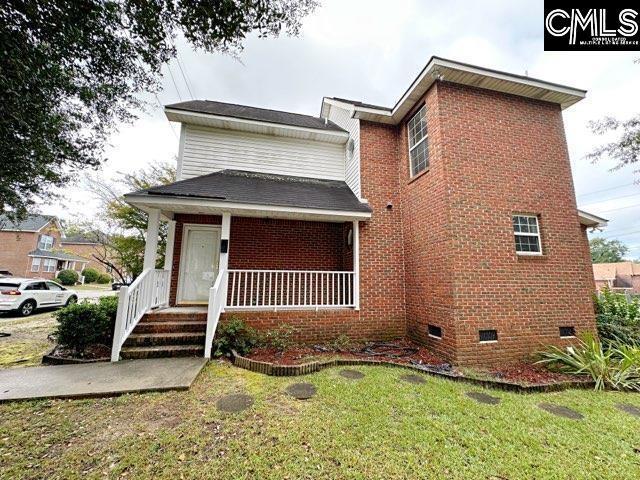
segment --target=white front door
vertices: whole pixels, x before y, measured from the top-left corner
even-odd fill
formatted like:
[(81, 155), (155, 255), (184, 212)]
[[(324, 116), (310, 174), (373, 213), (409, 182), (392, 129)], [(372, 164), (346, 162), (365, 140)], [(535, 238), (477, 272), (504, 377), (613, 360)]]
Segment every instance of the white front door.
[(220, 227), (214, 226), (192, 225), (184, 225), (180, 260), (178, 294), (178, 303), (207, 303), (209, 298), (209, 290), (215, 281), (218, 272), (220, 237)]

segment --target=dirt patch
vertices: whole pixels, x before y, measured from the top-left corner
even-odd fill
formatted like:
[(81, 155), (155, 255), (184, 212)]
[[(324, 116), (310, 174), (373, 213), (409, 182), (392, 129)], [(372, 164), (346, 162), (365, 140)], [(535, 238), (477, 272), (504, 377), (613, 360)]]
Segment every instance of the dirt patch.
[(426, 383), (425, 377), (418, 375), (411, 374), (408, 374), (400, 376), (400, 379), (406, 382), (414, 384), (422, 384)]
[(616, 404), (616, 408), (617, 408), (622, 411), (636, 417), (640, 417), (640, 408), (636, 406), (631, 404), (626, 403), (624, 404)]
[(343, 377), (352, 380), (358, 380), (364, 378), (364, 374), (358, 371), (354, 370), (344, 369), (346, 370), (342, 370), (338, 373)]

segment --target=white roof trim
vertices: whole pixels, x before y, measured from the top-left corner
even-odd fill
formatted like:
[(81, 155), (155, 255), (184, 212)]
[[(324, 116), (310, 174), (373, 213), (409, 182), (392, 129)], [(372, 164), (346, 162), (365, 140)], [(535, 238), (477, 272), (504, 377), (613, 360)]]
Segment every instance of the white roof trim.
[(281, 206), (276, 206), (231, 202), (187, 197), (173, 196), (168, 197), (130, 194), (124, 196), (127, 202), (145, 211), (156, 208), (161, 209), (165, 218), (170, 218), (173, 213), (190, 213), (219, 214), (227, 212), (237, 216), (255, 217), (286, 218), (308, 220), (319, 220), (339, 222), (353, 220), (368, 220), (372, 214), (368, 212), (362, 212)]
[(336, 102), (351, 105), (354, 111), (353, 117), (381, 123), (394, 124), (399, 123), (436, 80), (442, 80), (541, 100), (559, 104), (563, 110), (586, 97), (586, 91), (537, 79), (458, 62), (433, 56), (425, 67), (392, 109), (380, 108), (375, 108), (371, 106), (361, 106), (331, 99), (324, 99), (322, 112), (325, 112), (324, 103)]
[(607, 226), (608, 220), (589, 213), (582, 210), (578, 210), (578, 216), (581, 224), (588, 227), (598, 228), (602, 228)]
[(301, 133), (305, 133), (317, 140), (343, 144), (347, 142), (349, 137), (349, 133), (345, 131), (329, 130), (307, 127), (303, 127), (285, 124), (217, 115), (209, 113), (195, 112), (165, 107), (165, 114), (168, 120), (183, 123), (190, 123), (185, 119), (191, 119), (196, 120), (196, 124), (200, 124), (197, 120), (206, 120), (218, 123), (215, 125), (208, 125), (220, 128), (227, 128), (251, 131), (251, 127), (269, 127), (272, 133), (276, 135), (296, 132)]

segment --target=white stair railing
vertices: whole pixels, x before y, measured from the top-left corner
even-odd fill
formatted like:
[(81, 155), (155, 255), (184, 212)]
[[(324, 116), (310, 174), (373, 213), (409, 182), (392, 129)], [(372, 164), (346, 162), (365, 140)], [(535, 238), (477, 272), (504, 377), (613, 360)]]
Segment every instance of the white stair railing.
[(220, 316), (226, 304), (228, 274), (226, 270), (222, 269), (219, 272), (213, 285), (210, 289), (209, 296), (207, 319), (207, 323), (204, 354), (205, 358), (211, 358), (212, 343), (214, 338)]
[(122, 346), (146, 312), (153, 308), (169, 304), (169, 284), (170, 272), (166, 270), (149, 269), (142, 272), (130, 286), (124, 286), (120, 288), (118, 306), (113, 338), (111, 358), (112, 362), (118, 361)]
[(258, 270), (234, 269), (229, 271), (229, 295), (227, 299), (227, 307), (235, 309), (306, 308), (348, 308), (355, 307), (354, 280), (354, 271), (311, 271), (289, 270)]

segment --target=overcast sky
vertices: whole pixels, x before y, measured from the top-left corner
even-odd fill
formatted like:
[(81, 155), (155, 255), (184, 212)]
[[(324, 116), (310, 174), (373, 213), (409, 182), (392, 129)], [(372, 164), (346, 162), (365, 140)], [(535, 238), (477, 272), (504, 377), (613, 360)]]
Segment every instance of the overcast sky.
[[(582, 157), (602, 140), (590, 134), (586, 122), (607, 115), (626, 118), (640, 111), (639, 79), (640, 65), (632, 63), (640, 53), (543, 52), (543, 1), (401, 1), (354, 1), (324, 0), (316, 12), (306, 19), (300, 37), (269, 39), (248, 38), (240, 59), (195, 52), (185, 43), (179, 44), (179, 54), (184, 76), (175, 60), (164, 71), (164, 88), (158, 99), (163, 104), (196, 98), (237, 103), (314, 115), (318, 115), (322, 96), (339, 96), (392, 107), (432, 55), (539, 78), (588, 90), (587, 98), (563, 113), (579, 207), (611, 220), (603, 235), (608, 238), (618, 238), (630, 247), (630, 258), (640, 258), (640, 185), (633, 184), (640, 176), (633, 173), (634, 167), (610, 173), (611, 163), (590, 164)], [(130, 171), (157, 161), (172, 161), (177, 153), (179, 125), (169, 124), (155, 99), (156, 106), (132, 125), (123, 126), (111, 140), (106, 163), (100, 174), (110, 178), (118, 171)], [(68, 188), (66, 201), (60, 205), (42, 205), (42, 211), (69, 219), (89, 217), (97, 212), (97, 203), (88, 200), (79, 183)]]

